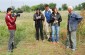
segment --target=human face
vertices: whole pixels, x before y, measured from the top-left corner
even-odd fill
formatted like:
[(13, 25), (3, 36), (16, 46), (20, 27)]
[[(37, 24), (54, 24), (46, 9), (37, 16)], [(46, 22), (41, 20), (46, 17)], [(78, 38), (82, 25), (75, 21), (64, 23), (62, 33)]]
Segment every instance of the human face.
[(58, 12), (57, 8), (55, 8), (54, 11), (56, 14)]
[(45, 10), (48, 11), (49, 9), (49, 7), (45, 7)]
[(36, 14), (37, 12), (39, 15), (40, 10), (36, 10)]
[(69, 8), (68, 7), (68, 12), (71, 13), (73, 11)]
[(12, 10), (8, 12), (8, 14), (12, 14)]

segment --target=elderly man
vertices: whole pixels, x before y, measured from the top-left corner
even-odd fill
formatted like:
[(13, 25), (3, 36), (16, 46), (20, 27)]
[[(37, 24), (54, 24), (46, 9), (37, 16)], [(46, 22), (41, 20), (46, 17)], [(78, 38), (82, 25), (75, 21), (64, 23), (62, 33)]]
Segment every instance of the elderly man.
[(69, 48), (70, 47), (74, 52), (76, 49), (76, 32), (78, 25), (82, 19), (82, 17), (80, 15), (73, 11), (73, 8), (74, 7), (70, 6), (68, 8), (69, 15), (68, 13), (68, 20), (67, 31), (68, 29), (67, 38), (67, 48)]

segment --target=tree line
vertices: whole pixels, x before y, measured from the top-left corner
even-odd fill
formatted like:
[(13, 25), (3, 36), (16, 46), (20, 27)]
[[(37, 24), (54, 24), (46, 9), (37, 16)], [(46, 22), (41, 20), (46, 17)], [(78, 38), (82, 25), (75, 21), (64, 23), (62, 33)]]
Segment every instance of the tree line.
[[(28, 12), (35, 11), (37, 7), (38, 8), (41, 9), (43, 12), (44, 8), (44, 6), (47, 4), (38, 4), (40, 5), (36, 5), (29, 7), (31, 6), (25, 5), (24, 5), (19, 8), (15, 9), (16, 10), (23, 10), (24, 12)], [(79, 4), (74, 7), (74, 10), (80, 10), (84, 9), (85, 11), (85, 2), (84, 2), (80, 4)], [(62, 4), (61, 7), (58, 8), (58, 10), (61, 10), (59, 11), (63, 10), (67, 10), (67, 6), (69, 5), (66, 4)], [(50, 3), (48, 4), (51, 9), (54, 7), (58, 6), (57, 5), (56, 3)], [(15, 8), (14, 5), (13, 8)]]
[[(40, 5), (36, 5), (29, 7), (31, 6), (25, 5), (20, 8), (17, 8), (17, 10), (22, 10), (26, 12), (29, 12), (34, 11), (38, 8), (43, 11), (44, 10), (44, 6), (47, 4), (38, 4)], [(52, 8), (56, 7), (56, 3), (50, 3), (48, 4), (50, 8)]]

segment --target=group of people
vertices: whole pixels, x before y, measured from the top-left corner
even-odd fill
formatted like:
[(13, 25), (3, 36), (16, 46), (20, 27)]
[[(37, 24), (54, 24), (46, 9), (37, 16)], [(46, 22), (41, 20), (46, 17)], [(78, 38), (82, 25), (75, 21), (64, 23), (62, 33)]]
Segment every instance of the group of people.
[[(51, 10), (49, 7), (49, 5), (45, 5), (45, 9), (42, 14), (39, 8), (36, 9), (36, 13), (34, 14), (34, 18), (36, 31), (36, 40), (39, 41), (39, 30), (40, 32), (40, 33), (42, 41), (44, 41), (44, 39), (43, 32), (47, 33), (46, 34), (46, 37), (49, 39), (47, 40), (52, 39), (52, 41), (54, 44), (58, 42), (59, 42), (59, 33), (60, 23), (62, 20), (61, 16), (56, 7), (55, 7)], [(42, 30), (44, 29), (44, 31)], [(44, 25), (44, 28), (43, 27)]]
[[(49, 8), (49, 5), (46, 4), (45, 7), (45, 9), (42, 13), (41, 10), (38, 8), (37, 8), (35, 13), (33, 17), (35, 17), (33, 19), (35, 22), (36, 36), (36, 40), (39, 41), (39, 36), (41, 36), (41, 40), (44, 41), (45, 38), (44, 33), (45, 33), (47, 38), (49, 39), (47, 40), (51, 39), (51, 42), (54, 44), (59, 43), (59, 35), (60, 23), (62, 20), (61, 14), (59, 13), (57, 8), (55, 7), (52, 9)], [(78, 25), (82, 19), (82, 17), (80, 15), (73, 11), (73, 7), (72, 6), (68, 6), (68, 12), (69, 12), (68, 16), (68, 20), (67, 31), (68, 29), (67, 40), (66, 39), (67, 46), (66, 44), (67, 48), (71, 48), (74, 52), (76, 49), (76, 32)], [(8, 50), (9, 52), (13, 52), (14, 46), (15, 48), (14, 41), (14, 37), (16, 29), (16, 22), (15, 24), (17, 17), (16, 16), (12, 17), (12, 8), (8, 8), (7, 11), (5, 19), (6, 23), (7, 24), (10, 35), (9, 41), (8, 44)]]
[[(59, 39), (60, 27), (60, 22), (62, 22), (62, 18), (60, 13), (59, 13), (57, 8), (55, 7), (51, 9), (50, 10), (49, 5), (46, 4), (45, 7), (45, 9), (42, 13), (39, 8), (36, 9), (36, 13), (34, 15), (35, 26), (36, 32), (36, 40), (39, 41), (39, 34), (40, 32), (41, 39), (43, 42), (45, 37), (44, 34), (45, 32), (47, 39), (48, 37), (48, 41), (50, 39), (53, 44), (59, 43)], [(76, 49), (76, 31), (79, 23), (81, 22), (82, 18), (79, 14), (73, 11), (73, 7), (72, 6), (68, 6), (68, 17), (67, 30), (68, 30), (67, 33), (67, 40), (66, 41), (67, 45), (66, 43), (67, 48), (71, 48), (74, 52)]]

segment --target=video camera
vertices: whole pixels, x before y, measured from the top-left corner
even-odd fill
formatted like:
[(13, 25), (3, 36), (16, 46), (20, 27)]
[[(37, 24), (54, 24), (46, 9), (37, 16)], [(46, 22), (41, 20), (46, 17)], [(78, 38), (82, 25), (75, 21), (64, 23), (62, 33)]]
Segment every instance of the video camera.
[(20, 17), (20, 13), (24, 13), (23, 12), (22, 10), (13, 10), (12, 15), (12, 17)]

